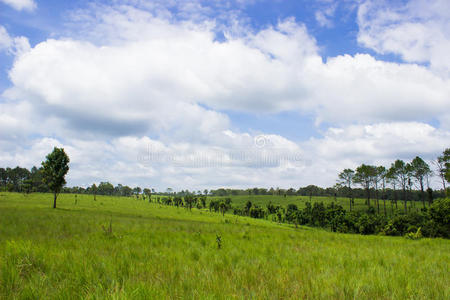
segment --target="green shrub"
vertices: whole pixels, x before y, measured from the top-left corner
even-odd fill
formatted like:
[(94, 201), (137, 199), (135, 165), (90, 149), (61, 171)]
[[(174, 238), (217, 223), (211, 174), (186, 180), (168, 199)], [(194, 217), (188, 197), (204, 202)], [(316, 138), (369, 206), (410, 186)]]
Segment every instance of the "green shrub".
[(413, 240), (417, 240), (422, 238), (421, 228), (420, 227), (414, 232), (408, 232), (405, 236), (405, 238)]

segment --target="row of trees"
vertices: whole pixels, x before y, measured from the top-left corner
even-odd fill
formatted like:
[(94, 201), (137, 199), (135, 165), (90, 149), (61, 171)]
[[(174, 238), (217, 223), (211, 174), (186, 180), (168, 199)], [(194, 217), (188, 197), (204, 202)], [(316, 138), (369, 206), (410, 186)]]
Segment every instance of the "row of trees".
[(418, 234), (415, 236), (439, 237), (450, 238), (450, 199), (447, 198), (438, 200), (427, 209), (417, 212), (410, 212), (407, 214), (397, 214), (389, 217), (378, 214), (375, 214), (375, 209), (371, 206), (367, 212), (355, 211), (346, 211), (343, 207), (332, 202), (327, 205), (315, 202), (314, 205), (307, 203), (305, 209), (298, 209), (295, 204), (290, 204), (284, 214), (279, 213), (277, 217), (283, 221), (299, 225), (305, 225), (325, 228), (334, 232), (368, 234), (379, 234), (396, 236), (403, 235)]
[(207, 196), (195, 196), (189, 195), (184, 197), (176, 196), (152, 196), (148, 201), (190, 209), (194, 207), (201, 209), (209, 208), (209, 211), (224, 214), (231, 209), (234, 215), (271, 220), (276, 222), (324, 228), (333, 232), (366, 234), (379, 234), (395, 236), (406, 235), (450, 238), (450, 198), (436, 200), (431, 206), (420, 211), (411, 211), (407, 213), (398, 213), (388, 216), (377, 214), (373, 205), (365, 211), (347, 211), (342, 206), (332, 202), (325, 205), (323, 202), (305, 203), (305, 208), (301, 209), (295, 204), (290, 204), (285, 207), (269, 202), (265, 208), (254, 204), (249, 199), (243, 207), (232, 207), (231, 198), (226, 197), (221, 199), (211, 198), (207, 204)]
[[(348, 197), (348, 188), (343, 184), (336, 184), (335, 186), (324, 188), (314, 185), (310, 185), (296, 189), (292, 188), (288, 189), (273, 188), (269, 189), (262, 188), (240, 189), (227, 189), (221, 188), (216, 190), (194, 191), (183, 190), (179, 192), (175, 192), (170, 188), (171, 192), (156, 192), (161, 195), (179, 196), (190, 195), (201, 195), (218, 197), (243, 196), (267, 195), (287, 197), (291, 196), (326, 197)], [(363, 188), (352, 186), (352, 193), (355, 198), (362, 198), (366, 197), (366, 190)], [(394, 194), (393, 189), (386, 185), (386, 195), (387, 199), (394, 199)], [(420, 191), (416, 190), (411, 190), (411, 198), (415, 201), (420, 199)], [(445, 193), (443, 190), (434, 190), (434, 198), (444, 197)], [(373, 187), (370, 192), (374, 193)]]
[[(419, 192), (420, 199), (425, 209), (425, 200), (426, 198), (430, 207), (433, 200), (432, 190), (430, 187), (430, 177), (434, 174), (429, 165), (417, 155), (411, 162), (406, 163), (402, 160), (397, 160), (389, 167), (369, 165), (363, 164), (354, 170), (350, 169), (344, 169), (339, 175), (339, 180), (338, 185), (346, 187), (350, 205), (350, 210), (352, 210), (352, 205), (354, 201), (353, 185), (358, 184), (365, 190), (367, 199), (367, 205), (371, 207), (371, 196), (375, 197), (378, 214), (380, 211), (380, 197), (383, 201), (384, 214), (386, 215), (386, 201), (388, 198), (386, 193), (387, 185), (391, 185), (393, 192), (393, 199), (396, 204), (398, 197), (397, 189), (401, 189), (405, 212), (407, 212), (407, 202), (414, 200), (413, 193), (413, 189)], [(441, 178), (444, 190), (446, 189), (445, 182), (450, 180), (450, 148), (448, 148), (435, 160), (437, 175)], [(425, 194), (425, 185), (427, 188), (427, 194)], [(371, 195), (373, 191), (375, 195)]]
[[(18, 166), (14, 168), (0, 168), (0, 190), (4, 191), (25, 193), (40, 192), (53, 192), (45, 182), (44, 177), (44, 168), (33, 166), (30, 170)], [(87, 188), (75, 186), (73, 187), (61, 187), (61, 193), (67, 193), (88, 194), (101, 195), (128, 196), (156, 193), (154, 189), (135, 187), (133, 188), (126, 185), (119, 184), (115, 186), (108, 182), (100, 182), (100, 185), (93, 184)]]

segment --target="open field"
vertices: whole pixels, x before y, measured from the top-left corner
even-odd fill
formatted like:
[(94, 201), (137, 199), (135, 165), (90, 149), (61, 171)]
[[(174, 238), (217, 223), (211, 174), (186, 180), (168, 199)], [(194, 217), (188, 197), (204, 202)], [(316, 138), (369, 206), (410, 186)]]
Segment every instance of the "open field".
[[(95, 202), (92, 195), (63, 194), (59, 196), (57, 209), (51, 209), (52, 198), (51, 194), (34, 194), (26, 196), (13, 193), (0, 193), (0, 298), (31, 299), (61, 298), (66, 299), (138, 299), (149, 298), (204, 299), (253, 298), (276, 299), (450, 299), (450, 241), (442, 239), (409, 240), (399, 237), (366, 236), (332, 233), (306, 227), (295, 228), (267, 221), (229, 215), (223, 216), (203, 210), (178, 208), (128, 198), (98, 196)], [(222, 240), (218, 250), (217, 236)]]
[[(345, 197), (340, 197), (312, 196), (311, 198), (308, 196), (288, 196), (284, 197), (283, 195), (237, 195), (233, 196), (229, 196), (232, 200), (232, 206), (234, 207), (243, 208), (248, 200), (250, 201), (255, 205), (265, 208), (270, 201), (274, 205), (279, 205), (286, 208), (288, 204), (295, 204), (301, 209), (305, 208), (305, 203), (311, 202), (311, 204), (323, 202), (325, 205), (333, 202), (342, 206), (345, 210), (349, 211), (349, 198)], [(392, 211), (404, 212), (403, 200), (397, 200), (397, 208), (394, 203), (391, 207), (391, 200), (386, 200), (386, 208), (388, 215), (392, 215)], [(367, 211), (368, 207), (366, 203), (366, 199), (358, 198), (354, 198), (354, 205), (351, 210), (360, 211)], [(414, 202), (408, 202), (408, 209), (415, 211), (419, 211), (423, 206), (421, 202), (416, 201)], [(370, 201), (372, 206), (377, 210), (376, 199), (372, 198)], [(211, 196), (207, 199), (223, 199), (228, 197)], [(380, 212), (383, 212), (383, 200), (379, 199)], [(413, 205), (412, 209), (409, 207)]]

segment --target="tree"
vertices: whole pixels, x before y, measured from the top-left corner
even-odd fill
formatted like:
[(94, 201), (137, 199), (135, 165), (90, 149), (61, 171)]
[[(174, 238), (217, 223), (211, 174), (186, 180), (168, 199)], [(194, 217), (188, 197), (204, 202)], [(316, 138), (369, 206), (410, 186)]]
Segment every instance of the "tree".
[(404, 206), (405, 214), (407, 211), (407, 205), (406, 188), (408, 183), (409, 169), (408, 164), (407, 164), (402, 160), (396, 160), (391, 166), (392, 172), (396, 175), (394, 175), (396, 179), (400, 184), (402, 186), (403, 194)]
[(149, 204), (151, 201), (151, 193), (152, 195), (151, 189), (147, 188), (145, 188), (144, 187), (143, 192), (148, 198)]
[(342, 181), (340, 182), (344, 184), (348, 187), (349, 191), (350, 211), (352, 210), (353, 195), (352, 194), (352, 187), (353, 179), (355, 175), (355, 172), (351, 169), (344, 169), (339, 175), (339, 179)]
[(223, 216), (224, 216), (224, 215), (228, 209), (229, 208), (227, 204), (225, 202), (221, 201), (219, 205), (219, 210), (221, 211)]
[(23, 193), (28, 194), (32, 191), (32, 187), (33, 187), (32, 183), (33, 183), (31, 179), (27, 179), (23, 181), (22, 186), (21, 188)]
[(31, 174), (30, 171), (25, 168), (22, 168), (18, 166), (14, 169), (8, 168), (7, 169), (6, 168), (8, 184), (9, 183), (11, 188), (9, 189), (19, 192), (21, 191), (23, 182), (28, 179), (29, 179)]
[(441, 179), (444, 191), (446, 190), (446, 183), (445, 185), (446, 177), (445, 179), (446, 169), (445, 164), (443, 156), (439, 156), (433, 163), (435, 164), (437, 173), (438, 175)]
[(245, 205), (245, 211), (247, 215), (248, 215), (252, 206), (252, 202), (249, 200), (248, 200)]
[(414, 203), (413, 199), (412, 198), (412, 192), (413, 180), (412, 182), (413, 176), (413, 168), (411, 164), (407, 162), (406, 167), (407, 184), (408, 188), (407, 199), (408, 200), (410, 201), (410, 208), (413, 207)]
[(69, 158), (65, 152), (63, 148), (54, 147), (52, 152), (46, 156), (46, 161), (42, 162), (43, 173), (43, 177), (44, 181), (50, 190), (54, 195), (54, 199), (53, 208), (56, 208), (56, 203), (57, 197), (60, 192), (62, 188), (66, 183), (65, 176), (69, 170)]
[(140, 193), (141, 195), (142, 190), (141, 188), (137, 186), (138, 187), (133, 188), (133, 194), (135, 194), (137, 198), (138, 200), (139, 198)]
[(46, 192), (47, 190), (47, 188), (43, 180), (42, 168), (38, 168), (34, 166), (31, 169), (31, 176), (30, 174), (32, 181), (32, 191), (41, 192)]
[(127, 197), (131, 196), (132, 194), (132, 188), (128, 186), (122, 186), (121, 191), (121, 195)]
[(445, 149), (442, 156), (441, 155), (441, 159), (444, 165), (444, 177), (446, 180), (446, 181), (450, 183), (450, 148), (446, 148), (448, 149)]
[(97, 188), (97, 193), (101, 195), (113, 195), (115, 189), (113, 185), (111, 183), (107, 182), (100, 182), (99, 186)]
[(361, 184), (365, 189), (367, 194), (367, 203), (370, 208), (370, 188), (373, 181), (374, 176), (376, 176), (376, 167), (374, 166), (362, 164), (362, 165), (357, 168), (356, 171), (354, 178), (354, 182)]
[(429, 165), (418, 156), (416, 156), (411, 163), (411, 173), (412, 175), (416, 180), (420, 187), (421, 191), (421, 200), (423, 204), (424, 209), (425, 207), (425, 203), (424, 184), (424, 180), (431, 172)]
[(8, 178), (7, 172), (6, 169), (2, 168), (0, 168), (0, 187), (6, 187), (7, 182)]
[(376, 193), (377, 202), (378, 214), (380, 211), (379, 206), (378, 187), (378, 183), (381, 182), (382, 188), (382, 196), (383, 202), (384, 212), (385, 216), (387, 214), (386, 210), (386, 206), (385, 195), (384, 196), (385, 191), (386, 175), (387, 171), (385, 167), (383, 166), (378, 166), (376, 169), (376, 175), (374, 178), (375, 187)]
[(187, 195), (184, 197), (184, 201), (187, 209), (188, 208), (190, 211), (195, 204), (196, 204), (197, 200), (197, 198), (192, 196), (193, 195)]
[[(393, 163), (390, 168), (387, 170), (386, 177), (387, 182), (388, 182), (392, 185), (393, 191), (394, 200), (397, 210), (397, 193), (396, 186), (398, 182), (398, 177)], [(393, 204), (391, 199), (391, 211), (393, 214)]]
[(95, 183), (91, 186), (91, 189), (94, 196), (94, 201), (96, 201), (97, 187)]

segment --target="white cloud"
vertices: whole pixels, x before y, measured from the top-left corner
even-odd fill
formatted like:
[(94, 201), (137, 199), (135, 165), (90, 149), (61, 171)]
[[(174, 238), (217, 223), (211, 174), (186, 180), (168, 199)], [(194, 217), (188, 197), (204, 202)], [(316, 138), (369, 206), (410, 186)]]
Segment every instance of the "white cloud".
[(351, 157), (358, 163), (374, 161), (387, 158), (395, 157), (405, 159), (410, 158), (420, 153), (427, 158), (432, 158), (434, 154), (447, 146), (450, 142), (450, 132), (437, 129), (428, 124), (416, 122), (394, 122), (392, 123), (379, 123), (372, 125), (352, 125), (341, 128), (329, 128), (326, 132), (323, 138), (310, 140), (312, 147), (319, 151), (318, 156), (328, 160), (342, 159)]
[(315, 78), (315, 110), (320, 121), (343, 123), (358, 122), (399, 121), (429, 120), (433, 118), (443, 119), (448, 112), (448, 100), (450, 96), (450, 80), (435, 75), (425, 68), (416, 65), (391, 63), (376, 60), (372, 56), (365, 54), (359, 54), (353, 57), (348, 55), (330, 58)]
[(358, 10), (358, 21), (359, 27), (358, 42), (382, 54), (391, 53), (398, 54), (407, 62), (428, 63), (434, 71), (446, 75), (450, 75), (450, 33), (450, 2), (446, 0), (435, 0), (431, 1), (419, 0), (411, 0), (403, 4), (396, 5), (389, 1), (363, 1)]
[(20, 11), (22, 10), (33, 11), (37, 6), (35, 1), (33, 0), (0, 0), (0, 2), (2, 2), (10, 6), (16, 10)]
[[(418, 155), (433, 156), (450, 142), (448, 132), (450, 83), (448, 78), (430, 71), (427, 67), (410, 64), (386, 63), (366, 54), (338, 56), (322, 61), (315, 39), (310, 36), (305, 26), (290, 18), (257, 32), (248, 31), (243, 26), (226, 33), (227, 40), (219, 43), (215, 38), (216, 25), (210, 20), (199, 22), (177, 21), (138, 9), (122, 6), (118, 8), (97, 8), (94, 19), (78, 18), (88, 26), (80, 29), (81, 35), (89, 31), (88, 38), (50, 39), (15, 53), (15, 62), (9, 74), (13, 86), (2, 95), (7, 100), (0, 104), (0, 126), (7, 129), (0, 133), (0, 157), (3, 164), (29, 166), (41, 161), (54, 144), (64, 146), (71, 158), (70, 184), (79, 184), (102, 180), (160, 187), (196, 188), (226, 186), (296, 186), (309, 184), (332, 185), (339, 170), (365, 162), (383, 163), (394, 159)], [(280, 135), (264, 135), (255, 141), (256, 135), (235, 130), (223, 110), (271, 113), (292, 110), (314, 115), (318, 122), (330, 123), (334, 127), (325, 132), (323, 137), (296, 144)], [(149, 147), (164, 157), (148, 161), (144, 159)], [(441, 120), (441, 129), (419, 122), (431, 119)]]
[(321, 27), (325, 27), (330, 28), (334, 26), (332, 19), (335, 13), (337, 7), (337, 3), (331, 3), (333, 4), (328, 4), (326, 8), (324, 8), (320, 9), (315, 12), (315, 18), (318, 23)]
[[(324, 185), (330, 185), (337, 178), (337, 174), (345, 168), (357, 168), (361, 163), (388, 166), (396, 159), (402, 159), (408, 162), (418, 155), (430, 163), (439, 154), (450, 144), (450, 132), (438, 129), (424, 123), (414, 122), (392, 122), (390, 123), (380, 123), (372, 125), (352, 125), (344, 127), (328, 129), (322, 138), (314, 138), (302, 145), (306, 154), (310, 155), (309, 160), (313, 162), (307, 171), (314, 180), (318, 180)], [(433, 185), (440, 187), (437, 180)]]
[(12, 40), (8, 33), (4, 27), (0, 25), (0, 50), (4, 49), (8, 49), (10, 48), (12, 44)]
[[(222, 43), (215, 41), (213, 29), (208, 24), (174, 23), (140, 12), (134, 12), (125, 19), (116, 12), (104, 23), (93, 29), (105, 32), (103, 46), (72, 39), (44, 41), (17, 59), (9, 75), (15, 87), (4, 94), (10, 98), (19, 97), (31, 99), (35, 105), (44, 106), (67, 121), (83, 129), (107, 127), (122, 134), (126, 131), (148, 133), (179, 128), (187, 132), (201, 121), (202, 132), (226, 129), (228, 121), (225, 115), (213, 111), (223, 109), (243, 111), (276, 113), (282, 111), (292, 110), (315, 113), (318, 121), (344, 123), (400, 120), (408, 121), (443, 117), (446, 113), (447, 100), (450, 95), (450, 82), (419, 66), (389, 63), (377, 60), (369, 55), (341, 56), (330, 58), (324, 63), (318, 53), (316, 42), (308, 33), (305, 26), (288, 19), (274, 27), (240, 37), (229, 36), (228, 40)], [(123, 37), (118, 40), (107, 37)], [(207, 105), (210, 110), (198, 105)], [(133, 105), (127, 104), (133, 98)]]
[[(237, 187), (265, 186), (296, 187), (314, 184), (325, 186), (333, 185), (337, 178), (337, 174), (344, 168), (354, 168), (362, 163), (388, 166), (397, 158), (409, 161), (419, 154), (426, 160), (432, 159), (450, 143), (450, 133), (435, 128), (427, 124), (415, 122), (398, 122), (370, 125), (353, 125), (337, 128), (329, 128), (322, 138), (315, 138), (298, 144), (276, 135), (263, 135), (265, 144), (258, 142), (261, 136), (255, 136), (228, 131), (220, 133), (221, 143), (217, 142), (215, 146), (198, 143), (180, 142), (174, 141), (165, 143), (148, 137), (124, 136), (108, 140), (84, 140), (72, 139), (64, 143), (60, 139), (38, 138), (30, 141), (29, 145), (7, 153), (0, 153), (1, 160), (8, 165), (20, 165), (30, 167), (43, 159), (53, 146), (64, 146), (71, 160), (71, 170), (69, 174), (69, 184), (86, 184), (107, 180), (115, 184), (124, 183), (132, 185), (149, 186), (163, 190), (167, 187), (179, 189), (188, 188), (192, 189), (215, 188), (224, 186)], [(439, 186), (437, 180), (434, 185)]]
[(22, 36), (16, 37), (11, 37), (3, 26), (0, 25), (0, 51), (6, 51), (6, 52), (11, 54), (17, 56), (17, 57), (30, 50), (31, 47), (27, 38)]

